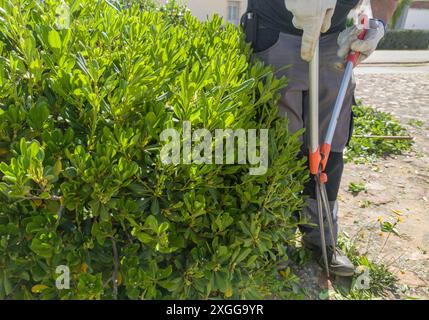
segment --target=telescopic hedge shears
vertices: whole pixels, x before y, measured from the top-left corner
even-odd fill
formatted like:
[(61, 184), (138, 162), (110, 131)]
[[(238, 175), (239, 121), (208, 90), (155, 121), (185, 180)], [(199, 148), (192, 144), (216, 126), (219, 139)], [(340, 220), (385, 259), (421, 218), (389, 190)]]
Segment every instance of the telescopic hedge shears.
[[(360, 52), (350, 52), (346, 60), (347, 60), (345, 71), (334, 108), (325, 139), (322, 146), (320, 148), (319, 135), (319, 43), (317, 43), (315, 54), (310, 62), (309, 69), (309, 94), (310, 98), (309, 109), (309, 130), (308, 134), (309, 150), (309, 161), (310, 171), (315, 181), (317, 206), (323, 259), (327, 275), (329, 278), (329, 266), (326, 241), (325, 236), (325, 228), (324, 211), (327, 220), (332, 247), (334, 257), (336, 253), (336, 244), (334, 232), (333, 218), (326, 189), (326, 185), (328, 178), (326, 171), (327, 164), (331, 150), (331, 146), (332, 142), (349, 84), (352, 77), (353, 69), (357, 64), (360, 56)], [(357, 38), (364, 41), (367, 31), (369, 21), (367, 15), (363, 15), (359, 18), (362, 31)]]

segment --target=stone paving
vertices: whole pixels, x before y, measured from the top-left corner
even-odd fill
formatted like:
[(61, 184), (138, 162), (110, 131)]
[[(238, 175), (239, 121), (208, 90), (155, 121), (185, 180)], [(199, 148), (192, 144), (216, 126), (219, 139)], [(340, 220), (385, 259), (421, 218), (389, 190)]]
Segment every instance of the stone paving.
[(372, 105), (378, 109), (392, 113), (401, 120), (407, 124), (410, 119), (418, 119), (428, 124), (429, 120), (429, 73), (397, 73), (393, 74), (361, 74), (356, 77), (357, 83), (357, 87), (356, 96), (363, 99), (366, 104)]
[(365, 60), (361, 66), (365, 66), (370, 64), (414, 64), (429, 63), (429, 50), (377, 50), (366, 60)]

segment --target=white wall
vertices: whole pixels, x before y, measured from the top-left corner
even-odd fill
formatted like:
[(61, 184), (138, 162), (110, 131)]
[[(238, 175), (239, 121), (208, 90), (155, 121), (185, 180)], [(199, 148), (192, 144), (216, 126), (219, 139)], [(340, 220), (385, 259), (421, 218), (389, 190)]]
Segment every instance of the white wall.
[[(187, 3), (189, 8), (194, 15), (201, 20), (205, 20), (206, 18), (211, 16), (216, 13), (223, 17), (226, 22), (227, 16), (228, 0), (182, 0), (183, 3)], [(247, 7), (247, 0), (235, 0), (240, 2), (240, 17), (245, 11)], [(167, 0), (158, 0), (159, 2), (163, 3)]]
[[(228, 14), (227, 10), (228, 8), (228, 0), (188, 0), (188, 5), (192, 13), (201, 20), (205, 20), (207, 17), (211, 17), (215, 13), (216, 13), (223, 17), (226, 21)], [(239, 16), (241, 16), (245, 11), (247, 7), (247, 0), (238, 0), (240, 3), (240, 12)]]
[(408, 10), (408, 14), (405, 22), (404, 29), (429, 29), (429, 9), (419, 9), (411, 8)]
[(207, 19), (207, 16), (211, 16), (215, 13), (225, 17), (227, 12), (226, 5), (227, 7), (226, 0), (188, 0), (188, 6), (193, 14), (201, 20)]

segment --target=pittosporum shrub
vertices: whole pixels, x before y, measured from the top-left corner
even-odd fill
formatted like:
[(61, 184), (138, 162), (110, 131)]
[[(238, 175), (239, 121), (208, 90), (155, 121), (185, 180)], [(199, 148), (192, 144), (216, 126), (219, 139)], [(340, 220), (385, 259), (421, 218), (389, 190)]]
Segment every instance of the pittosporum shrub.
[[(21, 299), (186, 299), (294, 297), (294, 276), (285, 271), (281, 280), (276, 271), (277, 263), (285, 258), (285, 244), (292, 239), (295, 223), (293, 215), (302, 205), (301, 192), (307, 176), (304, 163), (295, 159), (300, 147), (297, 137), (288, 134), (286, 120), (277, 117), (278, 90), (285, 86), (285, 79), (276, 79), (271, 70), (258, 61), (254, 61), (240, 31), (217, 17), (202, 23), (189, 14), (171, 15), (168, 10), (142, 9), (140, 5), (122, 6), (113, 1), (76, 0), (68, 2), (70, 10), (70, 27), (59, 24), (58, 8), (60, 1), (1, 0), (0, 40), (0, 169), (2, 180), (0, 187), (0, 298)], [(190, 121), (194, 128), (221, 129), (269, 129), (269, 167), (266, 175), (254, 176), (249, 174), (250, 165), (233, 165), (196, 164), (164, 165), (160, 159), (161, 133), (166, 127), (181, 130), (185, 121)], [(71, 275), (68, 289), (66, 278), (68, 269)]]

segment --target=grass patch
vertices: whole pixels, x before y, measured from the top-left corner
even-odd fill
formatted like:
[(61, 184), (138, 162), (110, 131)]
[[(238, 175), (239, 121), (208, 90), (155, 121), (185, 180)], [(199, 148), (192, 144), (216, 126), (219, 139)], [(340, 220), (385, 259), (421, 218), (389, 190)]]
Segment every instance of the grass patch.
[(425, 122), (417, 119), (411, 119), (408, 121), (408, 125), (418, 128), (422, 128), (424, 126)]
[(367, 300), (380, 299), (387, 296), (391, 292), (395, 291), (398, 280), (395, 275), (391, 272), (385, 264), (372, 261), (366, 256), (360, 254), (354, 243), (346, 234), (342, 234), (339, 239), (338, 245), (347, 255), (360, 272), (355, 275), (350, 289), (348, 290), (344, 288), (334, 286), (336, 291), (334, 295), (337, 300)]
[(345, 157), (346, 161), (352, 161), (356, 163), (365, 163), (372, 162), (381, 157), (385, 157), (391, 155), (398, 155), (411, 149), (414, 141), (408, 140), (400, 140), (376, 138), (369, 138), (366, 136), (407, 136), (408, 132), (391, 114), (375, 110), (374, 108), (365, 106), (359, 101), (357, 105), (352, 108), (355, 115), (355, 122), (354, 135), (350, 143), (345, 152)]
[(361, 192), (366, 191), (366, 185), (363, 183), (356, 183), (352, 182), (349, 184), (348, 191), (351, 193), (355, 196), (356, 196)]

